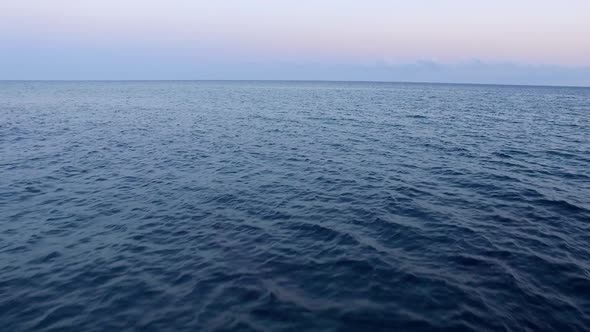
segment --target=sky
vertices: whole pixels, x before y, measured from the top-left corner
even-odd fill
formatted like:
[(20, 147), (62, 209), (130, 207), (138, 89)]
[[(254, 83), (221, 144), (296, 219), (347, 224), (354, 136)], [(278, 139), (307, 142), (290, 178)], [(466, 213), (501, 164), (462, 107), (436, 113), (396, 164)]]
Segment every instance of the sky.
[(590, 0), (501, 0), (487, 1), (465, 0), (227, 0), (219, 1), (177, 0), (0, 0), (0, 79), (262, 79), (408, 81), (560, 85), (590, 86)]

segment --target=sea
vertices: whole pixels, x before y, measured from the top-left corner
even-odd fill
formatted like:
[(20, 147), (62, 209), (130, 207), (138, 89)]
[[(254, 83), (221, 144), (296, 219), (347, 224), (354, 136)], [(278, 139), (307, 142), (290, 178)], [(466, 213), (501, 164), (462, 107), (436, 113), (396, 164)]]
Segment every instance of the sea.
[(590, 88), (404, 83), (243, 81), (55, 81), (0, 81), (0, 331), (19, 331), (590, 331)]

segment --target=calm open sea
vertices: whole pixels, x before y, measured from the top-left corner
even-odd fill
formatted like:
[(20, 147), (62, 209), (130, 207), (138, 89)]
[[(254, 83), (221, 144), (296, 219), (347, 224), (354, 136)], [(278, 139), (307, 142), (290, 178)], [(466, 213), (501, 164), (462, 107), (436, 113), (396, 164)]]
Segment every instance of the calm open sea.
[(5, 331), (302, 331), (590, 331), (590, 88), (572, 88), (371, 83), (269, 82), (0, 82), (0, 330)]

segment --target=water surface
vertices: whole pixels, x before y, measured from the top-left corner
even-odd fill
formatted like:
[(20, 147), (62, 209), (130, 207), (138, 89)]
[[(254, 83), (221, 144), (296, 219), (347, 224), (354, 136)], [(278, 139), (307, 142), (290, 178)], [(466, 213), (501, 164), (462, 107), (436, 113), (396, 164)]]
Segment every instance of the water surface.
[(583, 331), (590, 328), (590, 89), (570, 88), (368, 83), (210, 82), (0, 82), (0, 323), (5, 331), (380, 331)]

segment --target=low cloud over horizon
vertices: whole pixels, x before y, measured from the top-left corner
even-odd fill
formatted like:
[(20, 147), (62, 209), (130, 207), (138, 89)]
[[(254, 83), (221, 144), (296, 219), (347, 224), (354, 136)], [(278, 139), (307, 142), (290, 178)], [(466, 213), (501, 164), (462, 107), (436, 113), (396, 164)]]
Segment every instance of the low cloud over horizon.
[(527, 85), (571, 86), (590, 87), (590, 67), (572, 67), (544, 65), (529, 65), (505, 63), (486, 63), (477, 61), (449, 64), (427, 61), (403, 64), (376, 63), (372, 64), (332, 64), (312, 62), (302, 63), (278, 62), (224, 62), (184, 63), (180, 61), (152, 61), (145, 59), (98, 57), (92, 60), (85, 58), (55, 59), (50, 67), (43, 64), (12, 65), (0, 64), (0, 79), (5, 80), (269, 80), (356, 81), (409, 82)]

